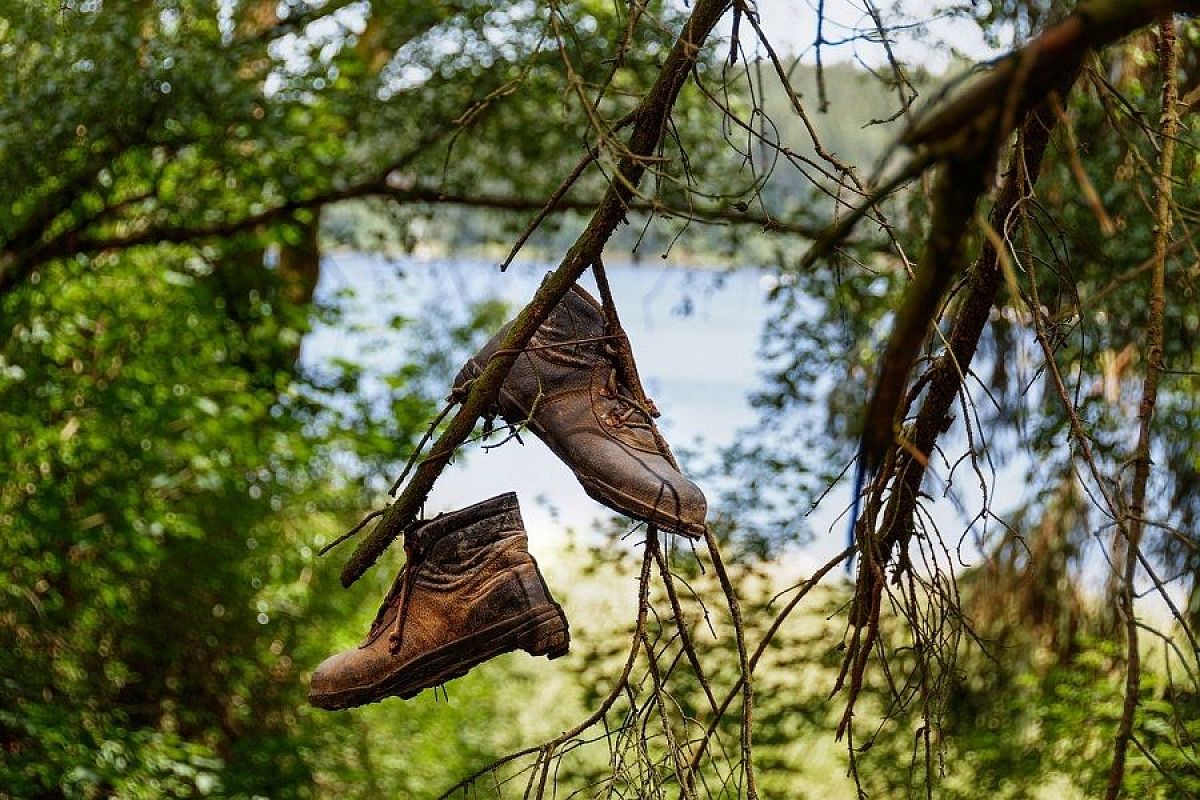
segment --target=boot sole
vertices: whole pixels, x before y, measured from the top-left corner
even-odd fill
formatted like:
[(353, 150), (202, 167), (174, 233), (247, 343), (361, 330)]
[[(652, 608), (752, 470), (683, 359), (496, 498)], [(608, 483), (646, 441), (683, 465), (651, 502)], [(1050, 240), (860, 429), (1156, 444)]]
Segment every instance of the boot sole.
[[(707, 526), (702, 523), (698, 525), (685, 522), (677, 517), (666, 516), (658, 509), (647, 506), (640, 501), (594, 478), (582, 476), (571, 468), (588, 496), (605, 506), (617, 512), (660, 527), (663, 531), (678, 534), (694, 540), (701, 540), (707, 532)], [(571, 462), (558, 448), (541, 425), (534, 418), (528, 418), (526, 424), (569, 469)], [(502, 400), (512, 407), (521, 407), (509, 393), (501, 388), (500, 395)], [(480, 364), (473, 358), (467, 361), (475, 378), (482, 372)]]
[(327, 710), (340, 710), (380, 701), (390, 695), (410, 699), (425, 689), (442, 684), (464, 675), (475, 666), (501, 654), (520, 649), (536, 657), (545, 655), (550, 661), (566, 655), (569, 648), (569, 630), (565, 617), (556, 604), (539, 611), (532, 611), (490, 626), (475, 634), (439, 648), (419, 659), (409, 662), (378, 683), (337, 692), (310, 696), (310, 701), (314, 706)]

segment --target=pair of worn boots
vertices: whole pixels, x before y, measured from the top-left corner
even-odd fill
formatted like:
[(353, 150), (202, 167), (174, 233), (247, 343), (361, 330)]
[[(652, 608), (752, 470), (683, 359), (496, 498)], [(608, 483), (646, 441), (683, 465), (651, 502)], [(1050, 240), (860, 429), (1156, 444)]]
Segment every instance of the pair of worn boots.
[[(567, 653), (570, 629), (561, 607), (555, 602), (529, 550), (516, 495), (508, 493), (418, 524), (405, 534), (406, 561), (362, 645), (325, 660), (312, 675), (309, 700), (320, 709), (345, 709), (397, 695), (406, 698), (465, 674), (471, 667), (502, 653), (519, 649), (552, 659)], [(583, 289), (574, 287), (548, 317), (513, 366), (500, 391), (497, 412), (508, 424), (528, 426), (573, 470), (588, 494), (608, 507), (666, 530), (697, 538), (705, 532), (706, 501), (698, 487), (681, 474), (652, 417), (657, 413), (631, 388), (629, 349), (621, 331), (612, 329), (601, 305)], [(452, 396), (461, 396), (496, 353), (509, 332), (507, 325), (459, 371)]]

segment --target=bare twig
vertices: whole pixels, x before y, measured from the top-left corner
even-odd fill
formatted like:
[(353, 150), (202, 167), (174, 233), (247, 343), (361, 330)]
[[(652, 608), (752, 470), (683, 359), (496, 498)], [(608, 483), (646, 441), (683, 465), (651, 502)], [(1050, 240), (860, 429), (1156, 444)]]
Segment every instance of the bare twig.
[(1127, 636), (1125, 695), (1121, 718), (1116, 735), (1106, 794), (1107, 800), (1116, 800), (1121, 793), (1128, 745), (1132, 736), (1139, 699), (1141, 668), (1137, 627), (1134, 604), (1134, 584), (1143, 529), (1143, 517), (1151, 464), (1151, 429), (1158, 393), (1159, 381), (1163, 371), (1164, 318), (1166, 301), (1166, 260), (1172, 225), (1171, 207), (1173, 163), (1178, 125), (1178, 89), (1176, 72), (1178, 60), (1174, 19), (1167, 14), (1159, 23), (1159, 64), (1163, 79), (1160, 127), (1161, 150), (1159, 171), (1155, 178), (1155, 234), (1153, 243), (1154, 265), (1152, 270), (1146, 329), (1146, 369), (1138, 415), (1139, 433), (1133, 460), (1134, 474), (1126, 526), (1127, 542), (1120, 605)]
[(753, 698), (752, 671), (749, 664), (745, 641), (745, 632), (738, 597), (726, 571), (717, 541), (711, 530), (706, 530), (705, 538), (715, 571), (729, 607), (733, 624), (741, 674), (741, 687), (743, 698), (741, 737), (742, 759), (746, 782), (746, 793), (749, 800), (755, 800), (757, 793), (752, 760), (752, 720)]
[(508, 754), (469, 775), (452, 786), (441, 795), (441, 800), (446, 800), (460, 790), (464, 790), (478, 779), (517, 759), (536, 753), (554, 749), (574, 739), (604, 718), (620, 696), (626, 691), (633, 668), (643, 641), (649, 604), (649, 580), (653, 555), (648, 548), (644, 554), (639, 581), (638, 610), (630, 650), (621, 673), (608, 694), (593, 713), (581, 722), (548, 742)]

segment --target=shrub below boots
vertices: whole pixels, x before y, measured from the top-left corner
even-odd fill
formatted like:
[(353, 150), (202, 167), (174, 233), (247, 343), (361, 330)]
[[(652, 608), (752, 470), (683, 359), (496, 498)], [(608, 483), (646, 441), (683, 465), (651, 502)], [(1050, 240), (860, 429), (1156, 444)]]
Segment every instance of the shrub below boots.
[[(705, 531), (706, 501), (700, 489), (673, 466), (671, 457), (650, 415), (620, 378), (621, 373), (602, 307), (590, 294), (575, 285), (533, 336), (526, 351), (518, 356), (499, 393), (498, 413), (511, 425), (526, 424), (571, 468), (590, 497), (621, 513), (657, 525), (663, 529), (699, 538)], [(454, 392), (460, 395), (483, 370), (509, 333), (511, 321), (463, 367), (456, 379)]]
[(562, 609), (553, 599), (529, 551), (516, 495), (510, 493), (437, 517), (406, 533), (405, 547), (409, 559), (397, 577), (362, 646), (327, 659), (315, 670), (310, 683), (310, 702), (321, 709), (336, 710), (378, 701), (388, 696), (413, 697), (421, 691), (463, 675), (473, 667), (499, 654), (518, 649), (555, 659), (567, 653), (569, 642), (568, 624)]

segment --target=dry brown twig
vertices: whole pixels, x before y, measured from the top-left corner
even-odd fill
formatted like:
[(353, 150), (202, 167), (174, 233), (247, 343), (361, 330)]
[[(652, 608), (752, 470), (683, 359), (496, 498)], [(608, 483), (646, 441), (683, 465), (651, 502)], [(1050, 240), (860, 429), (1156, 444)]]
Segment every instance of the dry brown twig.
[(1167, 254), (1172, 228), (1172, 185), (1174, 153), (1179, 122), (1177, 71), (1178, 58), (1174, 19), (1169, 13), (1159, 23), (1159, 62), (1163, 80), (1160, 127), (1161, 152), (1159, 170), (1155, 178), (1155, 229), (1146, 331), (1145, 374), (1138, 414), (1138, 438), (1133, 458), (1134, 474), (1126, 523), (1123, 527), (1127, 540), (1120, 609), (1125, 623), (1127, 638), (1125, 695), (1120, 723), (1116, 735), (1106, 795), (1107, 800), (1115, 800), (1121, 795), (1128, 744), (1132, 737), (1140, 691), (1141, 668), (1134, 596), (1138, 556), (1142, 538), (1146, 496), (1151, 468), (1151, 427), (1156, 406), (1160, 379), (1164, 369), (1163, 357)]

